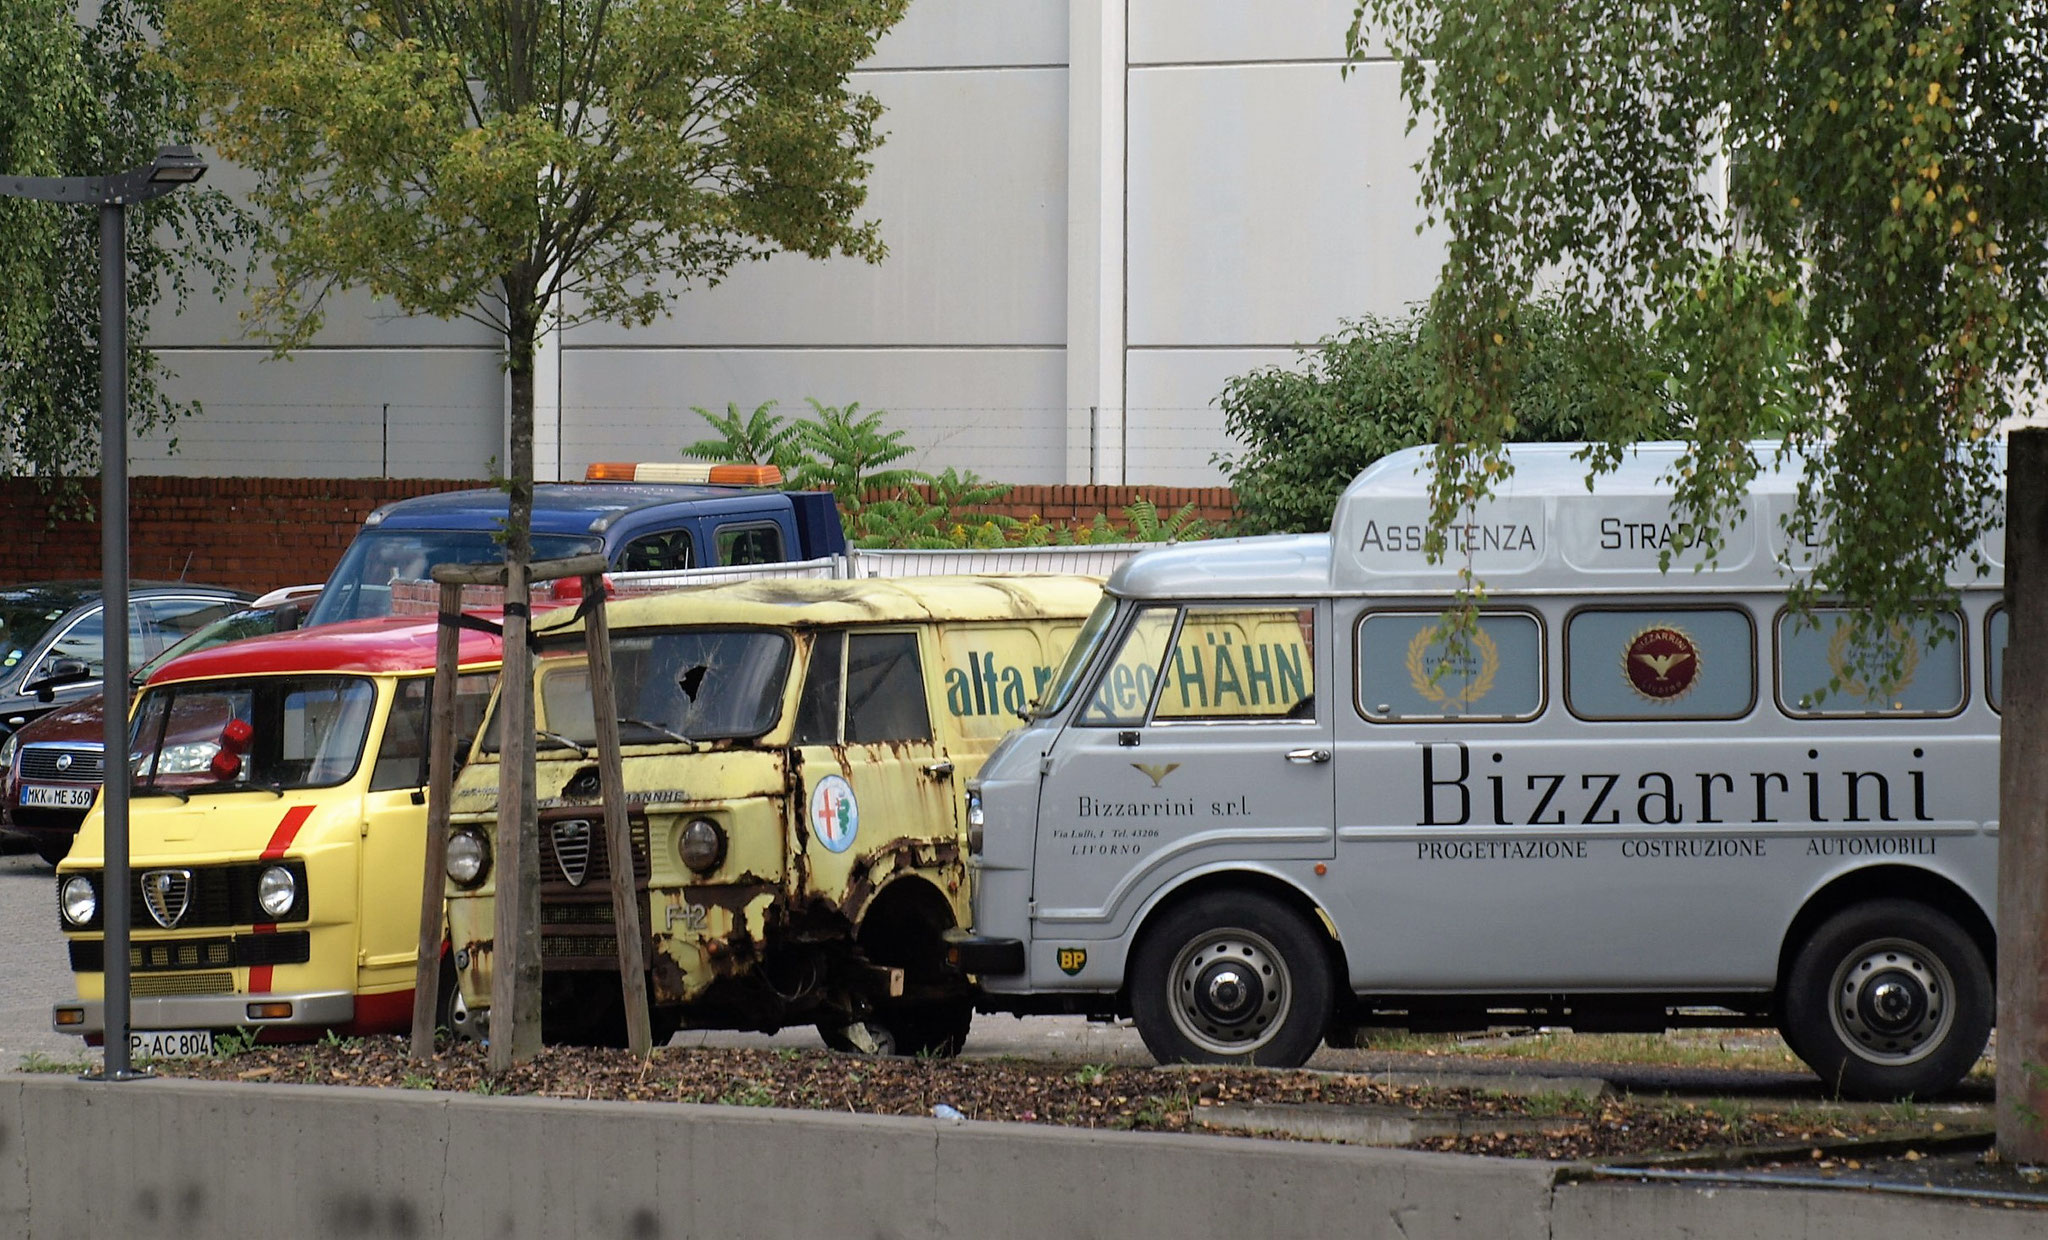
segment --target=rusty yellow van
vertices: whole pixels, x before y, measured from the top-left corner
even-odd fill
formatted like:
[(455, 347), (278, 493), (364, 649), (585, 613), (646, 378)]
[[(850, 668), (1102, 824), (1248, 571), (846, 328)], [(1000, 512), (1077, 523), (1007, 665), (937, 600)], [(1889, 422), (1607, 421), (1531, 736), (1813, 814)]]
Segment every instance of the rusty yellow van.
[[(657, 1042), (681, 1026), (764, 1030), (814, 1023), (831, 1045), (881, 1051), (950, 1053), (965, 1039), (974, 1006), (967, 978), (945, 965), (945, 935), (968, 919), (965, 783), (1046, 686), (1102, 590), (1096, 577), (1023, 576), (757, 581), (617, 601), (608, 608), (623, 763)], [(552, 1041), (622, 1044), (625, 1028), (582, 623), (564, 614), (537, 621), (536, 706), (542, 918), (543, 1036)], [(493, 945), (493, 815), (498, 775), (490, 733), (457, 781), (448, 854), (450, 934), (463, 1003), (480, 1033), (490, 997)]]
[[(403, 1030), (410, 1027), (425, 853), (428, 706), (435, 659), (435, 625), (414, 618), (342, 624), (243, 641), (182, 657), (160, 669), (137, 699), (130, 734), (131, 943), (132, 1049), (139, 1058), (204, 1052), (221, 1030), (254, 1029), (262, 1040)], [(101, 811), (94, 809), (57, 876), (58, 905), (79, 997), (54, 1006), (53, 1028), (97, 1039), (102, 1034), (104, 853)], [(457, 731), (473, 738), (496, 679), (500, 653), (496, 636), (464, 630), (460, 654)]]

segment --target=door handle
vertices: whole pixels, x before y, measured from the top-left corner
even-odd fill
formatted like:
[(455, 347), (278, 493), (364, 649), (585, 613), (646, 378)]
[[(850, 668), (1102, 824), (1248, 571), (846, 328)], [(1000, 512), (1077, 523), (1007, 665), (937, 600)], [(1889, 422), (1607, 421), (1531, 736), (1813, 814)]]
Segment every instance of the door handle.
[(1330, 750), (1318, 748), (1303, 748), (1288, 751), (1285, 756), (1287, 762), (1299, 764), (1316, 764), (1328, 762), (1332, 756)]
[(921, 768), (924, 774), (933, 779), (944, 779), (950, 777), (954, 771), (954, 764), (949, 760), (940, 760), (924, 764)]

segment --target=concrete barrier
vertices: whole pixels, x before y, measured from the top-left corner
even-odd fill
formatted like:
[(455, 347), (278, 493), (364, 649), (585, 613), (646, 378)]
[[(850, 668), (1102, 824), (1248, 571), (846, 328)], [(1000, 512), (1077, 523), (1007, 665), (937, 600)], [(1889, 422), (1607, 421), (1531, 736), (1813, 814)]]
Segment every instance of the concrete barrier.
[(57, 1077), (0, 1076), (0, 1236), (43, 1240), (88, 1236), (392, 1237), (398, 1240), (516, 1240), (523, 1237), (861, 1236), (977, 1240), (1171, 1236), (1178, 1240), (1280, 1236), (1612, 1240), (1650, 1235), (1725, 1234), (1729, 1202), (1745, 1201), (1736, 1232), (1749, 1237), (1854, 1235), (1860, 1240), (1970, 1232), (1987, 1240), (2008, 1234), (1981, 1228), (2015, 1216), (1937, 1201), (1855, 1207), (1854, 1222), (1833, 1228), (1844, 1195), (1559, 1183), (1552, 1164), (1293, 1143), (708, 1106), (644, 1105), (352, 1089), (161, 1080), (110, 1086)]

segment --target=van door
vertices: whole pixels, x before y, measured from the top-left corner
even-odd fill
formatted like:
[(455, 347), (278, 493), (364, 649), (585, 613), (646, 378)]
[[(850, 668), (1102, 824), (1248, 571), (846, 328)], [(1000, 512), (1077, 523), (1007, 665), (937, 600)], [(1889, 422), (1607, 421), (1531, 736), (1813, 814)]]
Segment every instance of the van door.
[[(397, 680), (381, 736), (373, 738), (371, 767), (365, 795), (358, 910), (358, 989), (362, 992), (401, 992), (408, 998), (394, 1014), (401, 1025), (410, 1019), (410, 997), (416, 974), (421, 892), (425, 864), (426, 786), (428, 775), (428, 728), (432, 677), (414, 676)], [(455, 751), (458, 765), (474, 738), (497, 676), (472, 672), (457, 679)]]
[(1213, 863), (1310, 861), (1333, 856), (1332, 692), (1326, 603), (1263, 602), (1143, 606), (1132, 615), (1117, 649), (1054, 746), (1043, 777), (1035, 852), (1035, 937), (1103, 938), (1121, 934), (1143, 901), (1179, 876)]
[(817, 634), (800, 703), (795, 741), (801, 763), (802, 803), (794, 807), (793, 852), (806, 862), (792, 874), (807, 877), (808, 892), (846, 902), (857, 873), (865, 880), (875, 875), (875, 860), (905, 846), (926, 865), (936, 854), (914, 845), (954, 845), (960, 840), (948, 765), (935, 738), (932, 709), (917, 630), (840, 630)]

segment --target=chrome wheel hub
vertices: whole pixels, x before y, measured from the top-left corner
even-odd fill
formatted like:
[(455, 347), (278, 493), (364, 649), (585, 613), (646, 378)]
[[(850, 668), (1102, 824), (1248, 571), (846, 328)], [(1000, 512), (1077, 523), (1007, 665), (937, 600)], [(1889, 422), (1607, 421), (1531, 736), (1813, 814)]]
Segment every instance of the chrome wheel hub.
[(1199, 936), (1183, 946), (1172, 962), (1170, 1007), (1176, 1027), (1188, 1040), (1206, 1052), (1223, 1055), (1243, 1055), (1269, 1042), (1285, 1019), (1291, 1003), (1291, 978), (1277, 950), (1264, 937), (1242, 929), (1220, 928)]
[(1848, 954), (1834, 975), (1830, 1011), (1835, 1028), (1844, 1043), (1867, 1061), (1893, 1066), (1913, 1063), (1933, 1052), (1945, 1039), (1953, 1022), (1953, 981), (1943, 963), (1919, 944), (1895, 938), (1870, 942)]

